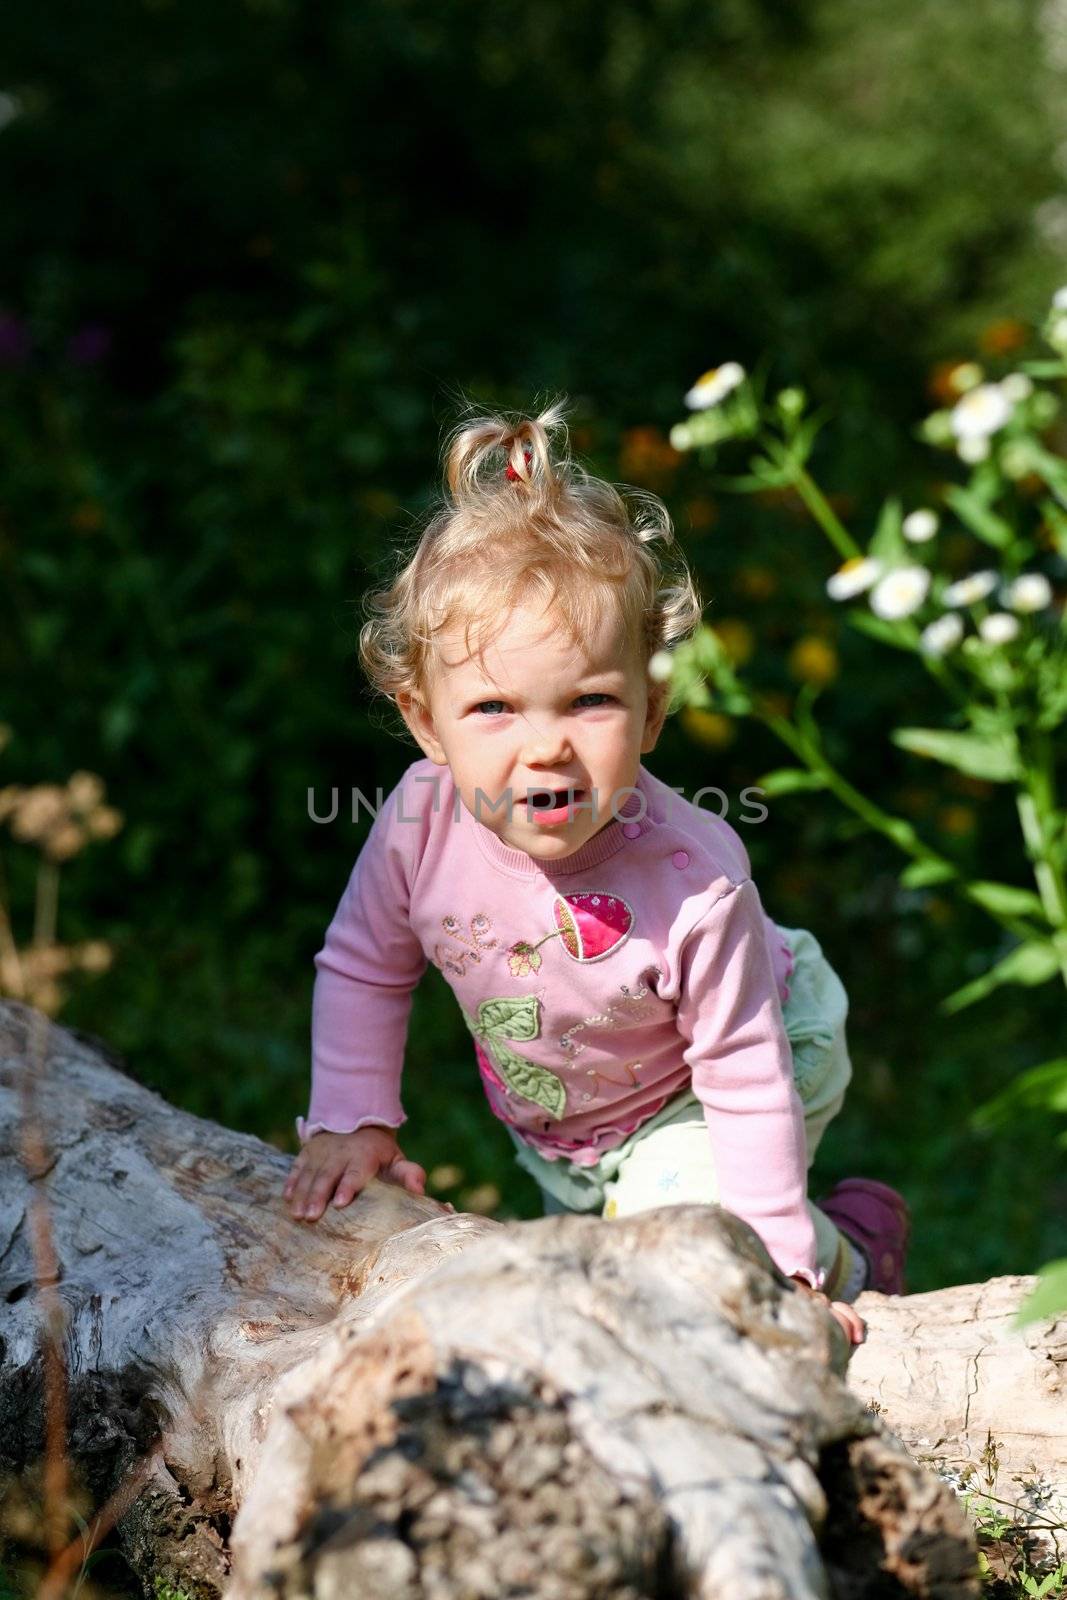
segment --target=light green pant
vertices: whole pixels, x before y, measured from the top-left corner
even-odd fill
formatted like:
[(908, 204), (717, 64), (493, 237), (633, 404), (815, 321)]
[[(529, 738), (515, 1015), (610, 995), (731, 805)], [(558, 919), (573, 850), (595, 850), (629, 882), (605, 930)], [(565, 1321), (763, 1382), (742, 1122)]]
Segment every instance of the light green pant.
[[(718, 1203), (718, 1192), (704, 1110), (692, 1089), (685, 1089), (592, 1166), (578, 1166), (568, 1160), (547, 1161), (510, 1129), (519, 1164), (534, 1177), (543, 1191), (545, 1214), (594, 1211), (612, 1219), (670, 1204)], [(848, 1004), (846, 992), (813, 935), (806, 930), (780, 929), (792, 950), (795, 962), (783, 1016), (793, 1055), (794, 1078), (803, 1108), (808, 1167), (812, 1162), (824, 1131), (841, 1106), (852, 1071), (844, 1035)], [(853, 1262), (852, 1247), (830, 1219), (808, 1201), (816, 1236), (818, 1265), (827, 1272), (826, 1289), (832, 1296), (849, 1277)]]

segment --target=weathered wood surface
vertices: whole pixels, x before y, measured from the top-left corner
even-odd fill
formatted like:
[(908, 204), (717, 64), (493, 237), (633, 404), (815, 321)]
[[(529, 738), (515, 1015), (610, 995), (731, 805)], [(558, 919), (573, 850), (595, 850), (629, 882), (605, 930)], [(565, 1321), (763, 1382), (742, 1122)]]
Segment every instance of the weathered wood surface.
[[(952, 1492), (915, 1464), (866, 1399), (931, 1439), (948, 1434), (945, 1455), (979, 1453), (999, 1383), (1011, 1393), (1013, 1440), (1063, 1467), (1063, 1326), (1008, 1338), (1004, 1310), (1026, 1279), (892, 1302), (869, 1294), (860, 1304), (872, 1331), (844, 1383), (845, 1339), (822, 1309), (775, 1274), (752, 1231), (716, 1207), (671, 1207), (610, 1224), (576, 1216), (499, 1226), (376, 1181), (352, 1206), (311, 1226), (291, 1222), (280, 1201), (289, 1159), (264, 1144), (177, 1111), (64, 1030), (44, 1025), (35, 1101), (51, 1154), (45, 1184), (67, 1307), (73, 1453), (100, 1499), (135, 1460), (151, 1459), (149, 1482), (121, 1529), (137, 1568), (203, 1595), (371, 1595), (389, 1600), (531, 1593), (550, 1598), (862, 1594), (880, 1570), (910, 1594), (971, 1594), (972, 1542)], [(0, 1468), (16, 1471), (40, 1449), (39, 1320), (27, 1223), (28, 1185), (15, 1138), (34, 1015), (13, 1004), (0, 1007)], [(1026, 1412), (1019, 1397), (1041, 1394), (1049, 1408)], [(974, 1340), (962, 1308), (978, 1308)]]

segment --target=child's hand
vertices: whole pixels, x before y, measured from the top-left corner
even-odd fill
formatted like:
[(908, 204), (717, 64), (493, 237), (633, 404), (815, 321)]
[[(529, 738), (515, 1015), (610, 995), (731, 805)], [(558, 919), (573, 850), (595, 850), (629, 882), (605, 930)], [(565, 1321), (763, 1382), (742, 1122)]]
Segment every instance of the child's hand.
[(394, 1130), (378, 1125), (370, 1125), (348, 1134), (321, 1132), (312, 1136), (302, 1148), (285, 1183), (284, 1197), (295, 1220), (317, 1221), (331, 1201), (336, 1208), (347, 1206), (374, 1176), (396, 1183), (417, 1194), (425, 1192), (426, 1172), (420, 1165), (405, 1158), (397, 1143)]
[(853, 1306), (846, 1302), (831, 1302), (825, 1294), (815, 1289), (803, 1278), (794, 1277), (792, 1281), (814, 1298), (823, 1303), (845, 1333), (850, 1346), (864, 1343), (866, 1334), (866, 1325)]
[(866, 1325), (852, 1305), (845, 1302), (827, 1302), (829, 1311), (842, 1328), (851, 1346), (865, 1342)]

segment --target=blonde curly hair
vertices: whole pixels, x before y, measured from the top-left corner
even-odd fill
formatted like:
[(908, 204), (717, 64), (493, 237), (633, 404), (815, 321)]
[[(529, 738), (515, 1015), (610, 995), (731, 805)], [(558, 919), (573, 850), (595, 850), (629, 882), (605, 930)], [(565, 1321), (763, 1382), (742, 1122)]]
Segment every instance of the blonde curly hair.
[[(577, 647), (590, 638), (607, 602), (612, 604), (646, 659), (688, 636), (700, 621), (702, 605), (685, 561), (678, 553), (668, 512), (656, 495), (627, 487), (623, 492), (578, 465), (569, 455), (565, 402), (558, 400), (536, 415), (469, 415), (450, 432), (445, 446), (444, 497), (387, 586), (367, 594), (359, 647), (360, 660), (374, 690), (396, 703), (398, 695), (428, 698), (438, 634), (462, 621), (466, 648), (484, 666), (484, 650), (503, 628), (513, 607), (543, 600), (545, 612), (555, 607)], [(471, 633), (476, 626), (478, 637), (472, 652)]]

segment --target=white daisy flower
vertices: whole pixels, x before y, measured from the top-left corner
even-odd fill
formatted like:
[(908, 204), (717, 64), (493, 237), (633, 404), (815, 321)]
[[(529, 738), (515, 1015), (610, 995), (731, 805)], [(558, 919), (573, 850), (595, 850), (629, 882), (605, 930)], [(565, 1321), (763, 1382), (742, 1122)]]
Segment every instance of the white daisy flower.
[(930, 509), (923, 508), (915, 510), (903, 519), (902, 530), (905, 539), (913, 543), (925, 543), (934, 537), (939, 527), (939, 519), (936, 513)]
[(942, 597), (943, 602), (946, 606), (954, 608), (974, 605), (987, 598), (997, 586), (997, 575), (993, 570), (984, 569), (971, 574), (949, 585), (945, 590)]
[(957, 440), (957, 453), (960, 459), (967, 464), (975, 465), (989, 458), (991, 451), (991, 447), (988, 439), (976, 437)]
[(661, 650), (654, 653), (648, 664), (648, 675), (655, 682), (661, 683), (667, 681), (671, 678), (673, 669), (673, 658), (672, 653), (666, 650)]
[(940, 657), (957, 647), (962, 640), (964, 629), (962, 619), (955, 613), (946, 613), (925, 627), (920, 637), (920, 648), (924, 654)]
[(1023, 373), (1013, 373), (1006, 376), (1001, 382), (1000, 387), (1006, 399), (1013, 404), (1019, 403), (1028, 399), (1033, 393), (1034, 386), (1029, 376)]
[(1067, 311), (1067, 284), (1057, 290), (1052, 297), (1052, 305), (1054, 309)]
[(998, 431), (1009, 421), (1012, 413), (1012, 404), (999, 384), (983, 383), (965, 393), (953, 409), (951, 417), (953, 431), (959, 441), (975, 439), (985, 440)]
[(999, 612), (990, 614), (979, 622), (978, 631), (983, 640), (987, 643), (997, 645), (1009, 643), (1019, 635), (1020, 624), (1017, 618), (1008, 613)]
[(890, 571), (877, 584), (871, 594), (870, 603), (872, 611), (884, 620), (899, 620), (909, 616), (921, 607), (930, 591), (931, 575), (927, 569), (919, 566), (903, 566)]
[(882, 574), (882, 563), (872, 558), (853, 557), (847, 561), (831, 576), (826, 585), (827, 593), (833, 600), (840, 601), (851, 599), (864, 592), (872, 586)]
[(1023, 614), (1035, 613), (1046, 609), (1052, 601), (1052, 589), (1048, 579), (1043, 574), (1035, 572), (1021, 575), (1001, 590), (1000, 598), (1012, 611)]
[(738, 362), (728, 362), (704, 373), (685, 394), (685, 403), (691, 410), (703, 410), (717, 405), (744, 381), (746, 375), (745, 370)]

